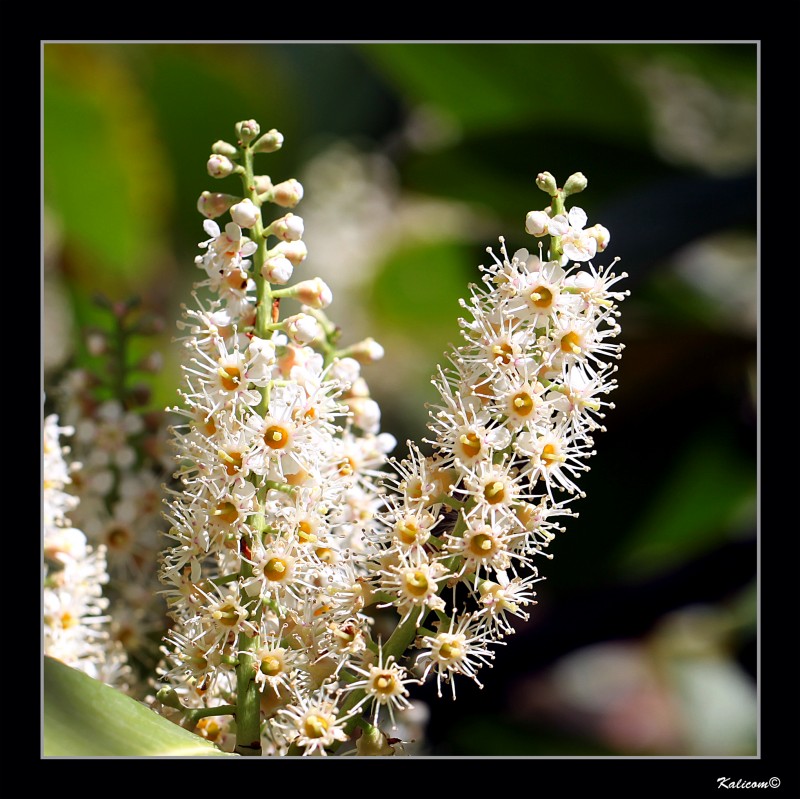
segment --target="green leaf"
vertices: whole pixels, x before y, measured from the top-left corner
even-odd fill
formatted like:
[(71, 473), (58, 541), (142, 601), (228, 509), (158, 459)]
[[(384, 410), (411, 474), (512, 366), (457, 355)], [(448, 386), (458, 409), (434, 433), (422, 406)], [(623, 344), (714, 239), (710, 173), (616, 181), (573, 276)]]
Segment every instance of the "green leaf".
[(743, 458), (722, 431), (712, 428), (691, 441), (679, 458), (673, 473), (661, 486), (648, 512), (631, 534), (619, 554), (620, 573), (629, 576), (649, 575), (673, 567), (731, 537), (739, 531), (748, 532), (754, 521), (757, 487), (755, 466)]
[(209, 742), (178, 726), (126, 695), (53, 658), (44, 657), (44, 756), (90, 757), (103, 756), (120, 757), (141, 756), (168, 757), (229, 756)]
[(362, 52), (375, 63), (409, 100), (415, 103), (432, 105), (466, 131), (473, 132), (518, 127), (559, 127), (566, 130), (576, 125), (584, 130), (613, 131), (615, 135), (627, 139), (644, 138), (647, 130), (647, 113), (641, 94), (618, 60), (625, 47), (618, 45), (518, 43), (395, 43), (362, 45)]
[(171, 194), (165, 167), (165, 158), (149, 103), (113, 47), (49, 44), (44, 51), (43, 111), (44, 129), (43, 147), (45, 200), (63, 230), (64, 248), (71, 278), (94, 290), (116, 295), (141, 285), (159, 269), (166, 230), (165, 217)]

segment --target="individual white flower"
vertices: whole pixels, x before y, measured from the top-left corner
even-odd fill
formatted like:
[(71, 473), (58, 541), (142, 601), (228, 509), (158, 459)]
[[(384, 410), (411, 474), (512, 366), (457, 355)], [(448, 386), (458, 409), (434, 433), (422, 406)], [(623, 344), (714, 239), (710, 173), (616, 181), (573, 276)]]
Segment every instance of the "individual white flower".
[(297, 697), (297, 701), (278, 711), (275, 724), (283, 733), (288, 743), (293, 744), (302, 750), (303, 756), (327, 754), (326, 749), (335, 743), (346, 741), (349, 737), (343, 728), (351, 713), (341, 717), (337, 716), (337, 703), (327, 687), (323, 686), (312, 696), (301, 695)]
[(348, 665), (351, 670), (361, 675), (365, 678), (351, 682), (345, 687), (344, 692), (364, 689), (364, 696), (351, 708), (351, 712), (355, 712), (366, 704), (372, 704), (372, 724), (377, 727), (379, 710), (384, 707), (388, 710), (393, 729), (396, 729), (395, 712), (405, 710), (413, 707), (408, 699), (409, 693), (405, 685), (413, 682), (420, 683), (420, 681), (408, 675), (404, 667), (396, 663), (393, 654), (384, 660), (383, 646), (379, 646), (378, 662), (366, 668), (353, 664)]
[(451, 617), (448, 629), (439, 631), (436, 635), (426, 635), (421, 640), (422, 649), (419, 654), (417, 661), (418, 666), (423, 668), (422, 679), (426, 679), (432, 670), (436, 672), (437, 694), (442, 697), (441, 684), (450, 682), (454, 701), (456, 697), (455, 675), (460, 674), (472, 679), (479, 687), (483, 687), (477, 676), (477, 670), (484, 665), (490, 666), (495, 654), (486, 647), (492, 640), (490, 631), (480, 629), (480, 622), (475, 615), (463, 615), (456, 625), (455, 616)]
[(582, 262), (591, 260), (596, 255), (599, 235), (596, 230), (584, 230), (588, 218), (584, 210), (577, 206), (573, 206), (566, 215), (560, 214), (552, 218), (549, 223), (549, 231), (550, 235), (561, 237), (561, 246), (565, 259), (575, 261)]

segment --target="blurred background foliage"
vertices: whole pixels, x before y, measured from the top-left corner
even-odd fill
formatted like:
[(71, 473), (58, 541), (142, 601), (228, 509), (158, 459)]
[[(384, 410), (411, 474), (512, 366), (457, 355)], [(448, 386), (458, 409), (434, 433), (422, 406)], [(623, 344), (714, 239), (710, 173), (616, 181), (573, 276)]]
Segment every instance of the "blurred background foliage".
[(431, 376), (449, 343), (458, 340), (458, 301), (502, 234), (511, 251), (536, 244), (524, 231), (524, 214), (545, 204), (533, 181), (545, 169), (562, 182), (575, 170), (587, 175), (590, 187), (577, 203), (613, 233), (603, 263), (619, 255), (632, 295), (622, 306), (624, 353), (607, 434), (599, 435), (579, 514), (540, 567), (539, 606), (500, 652), (482, 691), (463, 683), (456, 704), (425, 689), (416, 695), (430, 712), (418, 751), (446, 755), (755, 754), (757, 745), (757, 100), (758, 76), (756, 43), (493, 44), (425, 43), (277, 43), (251, 44), (44, 43), (44, 243), (43, 374), (46, 393), (70, 367), (92, 365), (85, 330), (106, 322), (92, 299), (98, 292), (115, 301), (136, 297), (165, 323), (159, 346), (166, 365), (151, 381), (152, 408), (176, 402), (179, 352), (169, 343), (180, 308), (198, 275), (192, 261), (204, 234), (194, 203), (203, 190), (232, 191), (232, 185), (207, 177), (204, 166), (213, 141), (233, 138), (233, 123), (250, 117), (285, 134), (284, 149), (261, 162), (275, 182), (296, 176), (306, 188), (300, 207), (310, 254), (302, 272), (323, 277), (335, 289), (331, 317), (342, 325), (345, 344), (371, 334), (386, 347), (386, 358), (364, 373), (383, 411), (383, 428), (401, 441), (423, 438)]

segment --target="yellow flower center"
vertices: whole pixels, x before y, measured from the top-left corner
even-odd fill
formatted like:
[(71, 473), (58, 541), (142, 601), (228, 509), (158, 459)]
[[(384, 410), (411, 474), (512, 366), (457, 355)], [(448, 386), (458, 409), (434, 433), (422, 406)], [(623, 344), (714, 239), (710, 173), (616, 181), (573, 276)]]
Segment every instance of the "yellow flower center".
[(267, 676), (274, 677), (281, 673), (282, 669), (282, 663), (280, 659), (273, 655), (267, 655), (261, 662), (260, 667), (260, 671)]
[(491, 536), (481, 533), (479, 533), (471, 537), (469, 544), (469, 549), (472, 554), (480, 557), (484, 557), (491, 553), (495, 548), (495, 543)]
[(492, 356), (492, 360), (496, 360), (499, 358), (503, 365), (508, 365), (511, 361), (511, 357), (513, 353), (513, 350), (511, 346), (508, 342), (499, 342), (494, 345), (491, 350)]
[(221, 379), (222, 387), (227, 391), (234, 391), (240, 386), (241, 372), (237, 366), (228, 365), (220, 368), (218, 372)]
[(457, 660), (462, 656), (462, 649), (456, 641), (446, 641), (440, 645), (439, 653), (440, 659), (452, 661)]
[(223, 450), (219, 450), (218, 454), (220, 458), (225, 465), (226, 473), (230, 476), (234, 476), (241, 470), (243, 462), (243, 454), (237, 451), (230, 452)]
[(263, 438), (268, 447), (275, 450), (285, 448), (289, 441), (290, 435), (288, 430), (278, 424), (269, 426), (264, 434)]
[(552, 304), (553, 296), (551, 290), (544, 286), (537, 286), (530, 295), (531, 300), (535, 306), (542, 309), (547, 308)]
[(327, 719), (317, 714), (309, 714), (305, 719), (303, 723), (304, 734), (309, 738), (319, 738), (324, 736), (330, 725)]
[(530, 414), (534, 407), (534, 401), (530, 394), (524, 390), (515, 394), (512, 398), (511, 405), (513, 409), (513, 413), (518, 416), (525, 417)]
[(378, 675), (373, 679), (373, 684), (378, 692), (388, 694), (393, 693), (395, 682), (394, 676), (390, 673), (386, 672)]
[(282, 581), (289, 575), (289, 565), (287, 561), (279, 557), (271, 557), (264, 568), (264, 574), (270, 581)]
[(106, 542), (109, 548), (113, 550), (122, 550), (126, 549), (133, 539), (131, 533), (127, 528), (119, 526), (114, 526), (106, 533)]
[(506, 496), (506, 492), (504, 482), (497, 480), (485, 485), (483, 493), (484, 497), (488, 503), (492, 505), (500, 503), (504, 501)]
[(239, 512), (235, 505), (230, 501), (224, 501), (217, 504), (214, 514), (216, 516), (223, 522), (227, 524), (232, 524), (238, 520)]
[(549, 443), (542, 448), (541, 460), (549, 467), (562, 460), (553, 444)]
[(575, 331), (570, 331), (561, 338), (560, 343), (560, 347), (563, 352), (570, 354), (580, 354), (581, 350), (580, 346), (580, 336)]
[(481, 449), (481, 443), (479, 438), (475, 432), (471, 431), (461, 435), (459, 439), (462, 450), (469, 458), (473, 458), (477, 456)]
[(426, 595), (429, 589), (429, 582), (425, 573), (419, 570), (416, 570), (411, 572), (407, 572), (404, 576), (404, 580), (407, 592), (415, 597), (422, 597)]

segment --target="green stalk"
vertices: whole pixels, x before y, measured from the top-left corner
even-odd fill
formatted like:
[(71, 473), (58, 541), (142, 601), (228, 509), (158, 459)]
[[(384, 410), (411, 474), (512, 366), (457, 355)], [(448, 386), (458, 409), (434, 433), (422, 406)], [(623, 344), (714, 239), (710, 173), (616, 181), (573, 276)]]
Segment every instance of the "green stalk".
[[(261, 756), (261, 730), (260, 693), (254, 679), (258, 665), (254, 656), (260, 642), (258, 631), (253, 637), (242, 630), (237, 639), (239, 662), (236, 668), (237, 682), (236, 712), (237, 738), (236, 753), (245, 756)], [(260, 218), (250, 230), (250, 236), (257, 246), (253, 259), (254, 278), (257, 286), (256, 324), (255, 335), (262, 338), (266, 337), (271, 319), (272, 296), (269, 284), (260, 273), (266, 258), (266, 239)], [(256, 192), (253, 165), (253, 154), (249, 145), (242, 145), (244, 167), (243, 181), (245, 196), (260, 208), (261, 203)], [(261, 606), (259, 596), (243, 604), (257, 627), (260, 618)], [(252, 566), (242, 559), (239, 575), (241, 585), (252, 576)], [(265, 522), (260, 507), (254, 515), (258, 536), (264, 530)], [(269, 402), (268, 392), (264, 390), (258, 409), (260, 415), (265, 415)], [(242, 543), (250, 547), (254, 541), (243, 539)]]
[[(558, 188), (556, 194), (551, 196), (551, 200), (552, 216), (556, 216), (560, 214), (566, 214), (565, 199), (563, 189)], [(553, 260), (558, 260), (563, 254), (560, 236), (551, 236), (550, 257)]]

